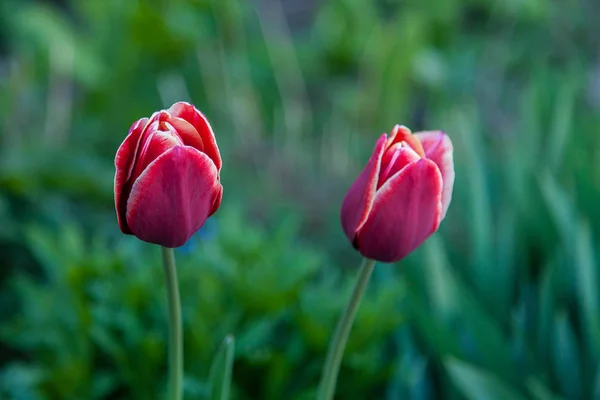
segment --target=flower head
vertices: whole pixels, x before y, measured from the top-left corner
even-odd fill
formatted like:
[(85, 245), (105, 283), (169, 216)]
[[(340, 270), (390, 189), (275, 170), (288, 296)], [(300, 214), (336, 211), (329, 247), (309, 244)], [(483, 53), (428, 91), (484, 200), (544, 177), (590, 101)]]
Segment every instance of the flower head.
[(429, 236), (437, 230), (446, 213), (451, 200), (454, 181), (453, 148), (449, 137), (442, 131), (429, 131), (412, 134), (410, 130), (404, 126), (396, 125), (389, 137), (385, 133), (378, 139), (371, 157), (363, 171), (348, 191), (341, 208), (341, 222), (345, 233), (355, 248), (366, 257), (385, 262), (393, 262), (401, 260), (423, 243)]
[(221, 158), (211, 126), (205, 116), (189, 103), (179, 102), (167, 109), (156, 112), (149, 118), (143, 118), (135, 122), (117, 152), (115, 159), (115, 203), (119, 225), (123, 233), (132, 234), (142, 240), (168, 247), (179, 247), (189, 239), (219, 207), (222, 196), (222, 187), (220, 181)]

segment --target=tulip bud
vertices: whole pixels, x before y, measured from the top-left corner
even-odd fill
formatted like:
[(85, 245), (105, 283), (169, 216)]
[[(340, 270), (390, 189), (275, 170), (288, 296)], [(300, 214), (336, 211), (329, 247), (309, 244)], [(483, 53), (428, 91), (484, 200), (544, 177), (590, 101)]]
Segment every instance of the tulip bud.
[(454, 181), (453, 148), (449, 137), (442, 131), (429, 131), (412, 134), (407, 127), (396, 125), (389, 138), (384, 133), (377, 142), (372, 155), (363, 171), (348, 191), (341, 208), (341, 223), (346, 235), (356, 249), (365, 257), (384, 262), (395, 262), (404, 258), (419, 246), (433, 233), (437, 230), (446, 213), (451, 200)]
[(189, 103), (179, 102), (169, 108), (155, 113), (149, 118), (143, 118), (134, 123), (124, 141), (118, 149), (115, 160), (115, 203), (120, 230), (126, 234), (132, 234), (144, 241), (172, 248), (182, 246), (220, 206), (222, 191), (220, 180), (221, 159), (213, 131), (205, 116)]

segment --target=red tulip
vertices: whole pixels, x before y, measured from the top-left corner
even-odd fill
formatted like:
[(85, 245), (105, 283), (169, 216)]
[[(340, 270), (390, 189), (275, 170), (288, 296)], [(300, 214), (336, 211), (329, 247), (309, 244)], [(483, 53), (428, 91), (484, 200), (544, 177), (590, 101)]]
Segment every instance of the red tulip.
[(413, 135), (407, 127), (396, 125), (389, 138), (384, 133), (378, 140), (372, 155), (364, 170), (348, 191), (341, 208), (341, 222), (345, 233), (356, 249), (365, 257), (384, 262), (395, 262), (404, 258), (419, 246), (436, 230), (445, 216), (451, 200), (454, 181), (453, 148), (449, 137), (441, 131), (418, 132)]
[(189, 103), (179, 102), (167, 109), (155, 113), (149, 118), (143, 118), (134, 123), (124, 141), (118, 149), (115, 160), (116, 171), (115, 180), (115, 202), (119, 226), (123, 233), (132, 234), (144, 241), (172, 248), (182, 246), (220, 206), (222, 191), (220, 180), (221, 159), (213, 131), (206, 117)]

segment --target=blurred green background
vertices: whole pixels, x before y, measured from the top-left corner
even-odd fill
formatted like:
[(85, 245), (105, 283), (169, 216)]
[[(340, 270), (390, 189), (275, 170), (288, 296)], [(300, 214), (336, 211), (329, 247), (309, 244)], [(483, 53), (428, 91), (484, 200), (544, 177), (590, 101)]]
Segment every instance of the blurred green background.
[(303, 0), (0, 0), (0, 399), (158, 399), (166, 392), (166, 302), (159, 250), (119, 232), (113, 207), (114, 153), (134, 121), (178, 100), (190, 100), (209, 117), (222, 152), (224, 197), (220, 210), (186, 246), (177, 251), (185, 327), (186, 399), (210, 398), (209, 368), (225, 335), (234, 334), (236, 341), (232, 399), (310, 399), (314, 395), (329, 338), (350, 290), (360, 259), (342, 234), (337, 213), (346, 190), (363, 167), (378, 136), (400, 122), (415, 130), (444, 129), (455, 145), (456, 181), (453, 202), (439, 232), (399, 265), (378, 264), (351, 335), (338, 383), (338, 399), (529, 399), (533, 400), (600, 399), (600, 287), (598, 249), (600, 242), (600, 3), (594, 0), (439, 0)]

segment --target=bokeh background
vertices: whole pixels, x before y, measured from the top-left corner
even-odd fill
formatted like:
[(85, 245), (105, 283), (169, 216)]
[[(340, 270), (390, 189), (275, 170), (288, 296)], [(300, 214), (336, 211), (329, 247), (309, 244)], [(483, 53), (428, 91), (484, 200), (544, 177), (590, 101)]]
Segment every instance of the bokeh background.
[(594, 0), (402, 0), (56, 0), (52, 1), (0, 0), (0, 398), (23, 400), (58, 399), (158, 399), (164, 394), (166, 365), (166, 303), (159, 249), (119, 233), (113, 206), (114, 154), (133, 121), (180, 100), (190, 100), (210, 118), (223, 155), (224, 198), (220, 210), (188, 244), (177, 251), (185, 327), (185, 398), (208, 399), (210, 366), (226, 334), (236, 338), (232, 399), (310, 399), (314, 394), (330, 335), (352, 286), (360, 259), (342, 234), (337, 213), (346, 190), (363, 167), (378, 136), (400, 122), (415, 130), (444, 129), (455, 144), (456, 180), (453, 202), (439, 232), (408, 258), (395, 265), (378, 265), (349, 340), (338, 385), (338, 399), (517, 399), (600, 399), (600, 287), (598, 246), (600, 242), (600, 3)]

